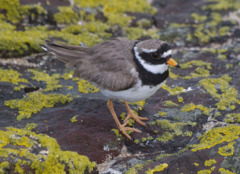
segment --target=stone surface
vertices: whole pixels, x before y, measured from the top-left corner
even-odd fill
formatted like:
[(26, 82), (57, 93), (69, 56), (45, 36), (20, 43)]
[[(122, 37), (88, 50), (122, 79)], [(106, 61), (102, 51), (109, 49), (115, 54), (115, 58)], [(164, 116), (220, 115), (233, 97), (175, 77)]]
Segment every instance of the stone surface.
[[(55, 164), (61, 166), (65, 163), (69, 165), (59, 169), (64, 172), (89, 173), (101, 173), (105, 174), (118, 173), (162, 173), (166, 174), (191, 173), (240, 173), (239, 163), (240, 101), (239, 93), (240, 87), (239, 72), (240, 61), (239, 18), (240, 0), (228, 1), (224, 0), (213, 2), (209, 0), (194, 1), (190, 0), (152, 1), (152, 5), (157, 11), (143, 3), (144, 9), (140, 5), (135, 9), (117, 9), (122, 6), (113, 0), (112, 5), (116, 12), (115, 17), (120, 18), (123, 13), (135, 18), (131, 20), (125, 17), (115, 21), (111, 18), (113, 14), (101, 6), (104, 1), (99, 1), (100, 5), (92, 4), (84, 4), (85, 1), (77, 1), (71, 8), (68, 1), (55, 0), (45, 1), (39, 1), (20, 0), (21, 8), (25, 5), (33, 5), (39, 2), (46, 12), (38, 11), (21, 11), (20, 18), (16, 16), (8, 16), (8, 8), (0, 10), (0, 14), (5, 14), (5, 18), (0, 17), (0, 30), (12, 32), (8, 39), (11, 50), (0, 44), (0, 110), (0, 173), (17, 173), (26, 172), (33, 173), (41, 169), (32, 166), (34, 159), (29, 157), (39, 154), (45, 155), (41, 164), (47, 172), (52, 172), (56, 168), (48, 168), (48, 150), (52, 148), (50, 141), (57, 147), (57, 151), (62, 154), (70, 154), (79, 159), (83, 155), (89, 158), (83, 162), (77, 162), (72, 169), (67, 156), (63, 163), (55, 157), (59, 161)], [(44, 39), (48, 38), (68, 44), (83, 45), (91, 46), (104, 40), (113, 39), (117, 37), (125, 37), (130, 39), (157, 38), (168, 41), (173, 48), (173, 57), (182, 65), (182, 69), (171, 68), (170, 77), (165, 86), (145, 102), (133, 103), (129, 105), (141, 116), (149, 117), (146, 128), (134, 122), (130, 125), (142, 131), (142, 133), (130, 133), (134, 140), (129, 140), (117, 131), (115, 123), (106, 105), (107, 99), (91, 85), (84, 81), (71, 78), (72, 71), (66, 68), (63, 63), (55, 59), (53, 55), (45, 53), (39, 48), (38, 43), (43, 43)], [(120, 101), (114, 101), (114, 106), (119, 119), (123, 120), (125, 109), (124, 104)], [(17, 104), (25, 102), (24, 109), (14, 108)], [(27, 112), (35, 109), (40, 109), (27, 118)], [(22, 40), (18, 43), (14, 37), (21, 32), (22, 36), (18, 35)], [(30, 96), (41, 96), (42, 102), (39, 102)], [(27, 26), (39, 32), (31, 34)], [(43, 137), (47, 138), (48, 142), (39, 141)], [(87, 168), (82, 168), (78, 167), (85, 163)], [(10, 140), (2, 137), (12, 135)], [(5, 41), (6, 37), (0, 36), (1, 40)], [(24, 153), (24, 149), (28, 149), (30, 153)], [(11, 28), (10, 24), (15, 26), (16, 30)], [(56, 94), (54, 98), (50, 98), (51, 94)], [(23, 117), (18, 117), (23, 110)], [(70, 7), (61, 10), (65, 5)], [(30, 38), (37, 37), (33, 42)], [(36, 145), (32, 146), (32, 139)], [(69, 15), (63, 20), (65, 14)], [(102, 21), (97, 24), (95, 20)], [(56, 12), (60, 17), (56, 17)]]

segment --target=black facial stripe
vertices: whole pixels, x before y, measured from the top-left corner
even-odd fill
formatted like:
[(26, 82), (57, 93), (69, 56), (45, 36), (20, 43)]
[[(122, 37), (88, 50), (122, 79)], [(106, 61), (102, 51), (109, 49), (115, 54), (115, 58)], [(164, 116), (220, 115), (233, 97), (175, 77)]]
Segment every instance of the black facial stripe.
[(157, 53), (161, 55), (166, 52), (170, 50), (172, 48), (166, 43), (164, 43), (157, 51)]
[(169, 75), (169, 71), (168, 70), (166, 71), (162, 74), (154, 74), (148, 71), (140, 64), (136, 58), (134, 58), (134, 60), (137, 65), (137, 70), (139, 74), (139, 78), (141, 79), (142, 83), (142, 85), (150, 85), (155, 86), (161, 83), (167, 79)]
[(156, 59), (152, 58), (151, 54), (149, 53), (142, 52), (142, 53), (138, 55), (144, 60), (150, 64), (156, 65), (161, 64), (162, 64), (166, 63), (166, 59), (165, 58), (161, 58), (161, 57), (158, 59)]
[[(148, 71), (140, 64), (135, 55), (135, 53), (134, 48), (135, 47), (137, 43), (135, 43), (134, 47), (133, 46), (132, 52), (134, 56), (134, 62), (135, 62), (137, 66), (137, 70), (139, 74), (139, 78), (141, 79), (142, 83), (142, 85), (150, 85), (155, 86), (161, 83), (167, 79), (169, 75), (169, 71), (168, 70), (166, 71), (162, 74), (154, 74)], [(144, 60), (153, 64), (162, 64), (166, 63), (166, 59), (156, 60), (152, 59), (149, 53), (143, 53), (138, 56), (144, 57), (147, 59), (144, 59)], [(149, 56), (142, 56), (142, 54), (146, 54)], [(160, 63), (159, 62), (159, 61), (164, 61)], [(151, 61), (148, 61), (149, 60)]]

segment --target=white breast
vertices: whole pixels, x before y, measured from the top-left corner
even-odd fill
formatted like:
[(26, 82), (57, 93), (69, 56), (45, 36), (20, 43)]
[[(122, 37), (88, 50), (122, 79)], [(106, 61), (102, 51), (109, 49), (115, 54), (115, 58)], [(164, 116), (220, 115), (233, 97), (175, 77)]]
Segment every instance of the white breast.
[(102, 94), (109, 98), (121, 100), (129, 102), (134, 102), (143, 100), (148, 98), (152, 96), (166, 81), (165, 81), (160, 84), (156, 86), (152, 86), (146, 85), (142, 86), (142, 85), (140, 82), (138, 83), (132, 88), (125, 90), (119, 91), (101, 90)]

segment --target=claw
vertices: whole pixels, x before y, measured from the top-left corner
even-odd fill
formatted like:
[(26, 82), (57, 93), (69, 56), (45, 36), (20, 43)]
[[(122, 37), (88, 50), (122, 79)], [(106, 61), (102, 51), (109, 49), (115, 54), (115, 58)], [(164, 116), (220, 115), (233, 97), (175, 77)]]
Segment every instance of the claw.
[(146, 123), (145, 123), (140, 120), (148, 120), (148, 118), (144, 117), (140, 117), (133, 113), (126, 102), (124, 102), (126, 107), (128, 111), (128, 114), (126, 118), (125, 119), (123, 124), (120, 123), (114, 110), (112, 101), (110, 98), (107, 104), (108, 107), (116, 123), (118, 128), (122, 133), (124, 135), (129, 139), (132, 140), (131, 136), (125, 131), (129, 131), (141, 133), (142, 131), (139, 130), (135, 128), (127, 127), (125, 126), (128, 124), (129, 120), (129, 118), (133, 118), (135, 121), (144, 126), (146, 126)]
[(146, 123), (145, 123), (140, 120), (148, 120), (148, 118), (146, 117), (141, 117), (135, 114), (134, 113), (130, 108), (127, 103), (128, 102), (124, 102), (125, 105), (127, 109), (128, 113), (127, 117), (124, 119), (124, 123), (128, 121), (130, 117), (131, 118), (135, 120), (135, 121), (141, 125), (146, 126)]

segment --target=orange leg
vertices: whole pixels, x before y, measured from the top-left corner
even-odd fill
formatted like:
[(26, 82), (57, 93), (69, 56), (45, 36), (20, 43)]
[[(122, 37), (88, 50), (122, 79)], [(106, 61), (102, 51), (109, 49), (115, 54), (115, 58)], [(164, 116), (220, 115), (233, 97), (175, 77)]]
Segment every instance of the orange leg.
[(109, 109), (109, 110), (111, 113), (115, 121), (118, 128), (125, 136), (131, 140), (131, 138), (127, 133), (126, 131), (128, 130), (131, 131), (141, 133), (141, 131), (137, 129), (129, 127), (126, 127), (126, 126), (128, 122), (128, 120), (123, 123), (125, 124), (121, 124), (119, 120), (118, 119), (113, 107), (112, 99), (109, 99), (108, 103), (107, 101), (107, 105)]
[(140, 120), (148, 120), (148, 118), (146, 117), (141, 117), (135, 114), (134, 113), (130, 108), (127, 102), (124, 101), (124, 103), (127, 109), (128, 114), (124, 121), (124, 123), (128, 122), (129, 118), (131, 118), (135, 120), (135, 121), (141, 125), (146, 126), (146, 123), (145, 123)]

